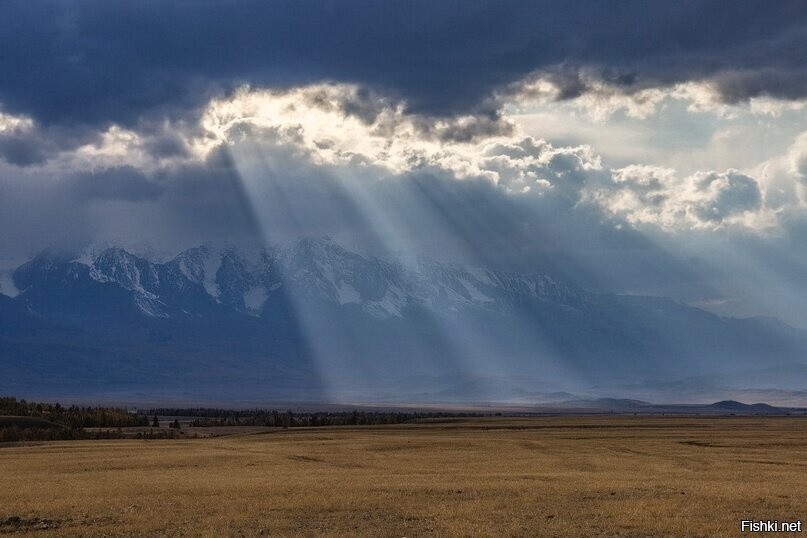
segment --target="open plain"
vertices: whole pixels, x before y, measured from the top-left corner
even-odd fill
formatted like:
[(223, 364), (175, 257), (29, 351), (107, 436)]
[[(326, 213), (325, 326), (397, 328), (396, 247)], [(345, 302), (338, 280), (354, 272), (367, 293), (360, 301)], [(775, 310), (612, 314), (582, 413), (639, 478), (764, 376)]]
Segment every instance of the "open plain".
[(0, 447), (0, 534), (100, 536), (296, 535), (453, 536), (692, 536), (739, 535), (741, 519), (806, 520), (807, 510), (807, 419), (792, 417), (705, 417), (564, 416), (560, 417), (462, 419), (393, 426), (276, 429), (201, 439), (66, 441)]

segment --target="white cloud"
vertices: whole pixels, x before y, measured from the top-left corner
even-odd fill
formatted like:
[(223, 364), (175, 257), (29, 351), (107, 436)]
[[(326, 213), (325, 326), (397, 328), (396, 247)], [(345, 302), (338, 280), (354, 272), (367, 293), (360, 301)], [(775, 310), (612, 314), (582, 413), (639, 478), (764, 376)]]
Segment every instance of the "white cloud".
[[(512, 192), (526, 192), (554, 188), (570, 194), (579, 190), (586, 173), (603, 169), (599, 157), (587, 146), (558, 148), (544, 141), (522, 136), (508, 122), (498, 122), (498, 126), (504, 125), (503, 133), (489, 125), (484, 119), (465, 117), (435, 120), (408, 113), (404, 104), (378, 100), (362, 94), (357, 86), (341, 85), (310, 86), (283, 92), (243, 89), (230, 98), (214, 101), (206, 109), (201, 124), (212, 136), (203, 139), (225, 144), (248, 140), (252, 143), (272, 143), (292, 146), (307, 154), (314, 163), (321, 165), (353, 164), (359, 166), (374, 166), (393, 174), (401, 174), (423, 168), (432, 168), (449, 172), (457, 178), (486, 178)], [(479, 136), (467, 136), (468, 131), (484, 133)]]
[(807, 107), (807, 100), (786, 100), (763, 96), (759, 96), (735, 103), (726, 103), (715, 83), (708, 81), (693, 81), (666, 86), (640, 88), (623, 86), (607, 82), (591, 74), (583, 72), (576, 75), (575, 82), (580, 87), (571, 97), (564, 96), (562, 81), (556, 81), (549, 75), (541, 73), (516, 84), (506, 93), (499, 96), (501, 101), (517, 110), (521, 110), (550, 103), (558, 103), (582, 112), (592, 121), (604, 122), (620, 112), (633, 119), (648, 119), (655, 116), (666, 106), (676, 101), (685, 103), (690, 113), (713, 114), (718, 117), (728, 119), (744, 114), (759, 116), (779, 117), (784, 111), (800, 111)]
[(803, 183), (807, 187), (807, 132), (804, 132), (799, 136), (791, 147), (787, 157), (789, 161), (791, 173)]
[(480, 167), (476, 157), (486, 144), (508, 140), (512, 125), (483, 117), (465, 116), (447, 119), (433, 119), (407, 113), (405, 104), (366, 94), (357, 86), (345, 84), (322, 84), (281, 91), (240, 89), (233, 97), (212, 101), (202, 114), (201, 126), (210, 136), (192, 142), (192, 147), (202, 152), (208, 151), (220, 143), (231, 143), (246, 139), (292, 145), (307, 153), (315, 163), (324, 165), (350, 162), (381, 167), (392, 173), (401, 173), (428, 166), (450, 171), (459, 178), (485, 176), (495, 182), (499, 178)]
[[(775, 226), (777, 215), (786, 204), (787, 181), (801, 180), (807, 188), (807, 134), (798, 139), (787, 155), (763, 164), (752, 171), (696, 171), (682, 174), (676, 167), (653, 164), (625, 166), (610, 170), (591, 146), (584, 144), (557, 145), (525, 133), (512, 104), (501, 114), (439, 118), (410, 113), (405, 104), (348, 84), (318, 84), (281, 91), (243, 88), (229, 96), (212, 100), (203, 110), (197, 125), (151, 125), (145, 130), (125, 129), (114, 125), (82, 145), (61, 152), (43, 164), (30, 167), (55, 178), (66, 173), (93, 172), (129, 167), (147, 174), (190, 164), (201, 164), (220, 146), (243, 144), (293, 150), (318, 167), (345, 166), (372, 171), (364, 176), (400, 175), (423, 169), (445, 172), (457, 179), (484, 178), (513, 195), (558, 196), (572, 204), (582, 201), (599, 205), (608, 213), (635, 224), (654, 225), (666, 230), (687, 228), (710, 229), (732, 226), (761, 230)], [(586, 91), (562, 106), (572, 106), (600, 119), (621, 110), (633, 118), (647, 118), (668, 99), (685, 100), (695, 112), (719, 105), (715, 89), (695, 82), (664, 90), (649, 89), (627, 94), (601, 81), (586, 79)], [(550, 102), (559, 96), (559, 86), (545, 78), (536, 78), (521, 87), (519, 96)], [(36, 129), (23, 118), (0, 115), (0, 128)], [(758, 110), (769, 110), (757, 103)]]
[(798, 135), (784, 154), (768, 160), (757, 166), (755, 170), (764, 184), (766, 193), (766, 204), (770, 207), (783, 211), (797, 206), (801, 209), (807, 208), (807, 131)]
[(757, 179), (732, 169), (722, 172), (698, 172), (680, 179), (674, 170), (650, 166), (633, 165), (613, 171), (611, 183), (602, 185), (586, 193), (587, 198), (597, 203), (607, 211), (632, 223), (655, 225), (668, 230), (683, 228), (711, 229), (733, 225), (762, 229), (776, 224), (771, 219), (771, 213), (763, 204), (763, 192)]
[[(220, 143), (234, 143), (245, 139), (253, 143), (281, 144), (296, 148), (317, 165), (373, 166), (387, 174), (401, 174), (424, 168), (443, 170), (458, 178), (485, 178), (512, 194), (557, 195), (575, 203), (581, 200), (596, 203), (609, 213), (636, 224), (651, 224), (666, 230), (693, 228), (712, 229), (733, 226), (762, 230), (776, 225), (776, 210), (765, 205), (765, 191), (757, 177), (732, 168), (721, 171), (697, 171), (681, 176), (675, 168), (650, 165), (633, 165), (608, 171), (597, 153), (588, 145), (556, 146), (542, 139), (524, 135), (518, 126), (509, 132), (458, 140), (442, 134), (463, 126), (468, 119), (445, 120), (427, 126), (428, 119), (408, 113), (404, 104), (391, 102), (360, 92), (358, 87), (347, 85), (316, 85), (283, 92), (242, 90), (230, 98), (211, 102), (201, 124)], [(691, 86), (686, 90), (692, 101), (703, 107), (711, 98), (703, 87)], [(551, 87), (542, 79), (528, 89), (534, 95), (551, 92)], [(629, 106), (611, 95), (597, 105), (607, 109), (612, 106)], [(656, 96), (644, 101), (648, 108), (657, 104)]]
[(0, 135), (15, 131), (30, 131), (34, 126), (34, 122), (30, 117), (19, 115), (15, 115), (4, 113), (0, 110)]
[(765, 97), (754, 97), (749, 100), (749, 108), (751, 112), (756, 115), (765, 115), (777, 118), (787, 111), (799, 111), (804, 110), (807, 106), (807, 101), (802, 100), (794, 101), (788, 101)]
[(560, 84), (543, 75), (535, 77), (516, 85), (513, 93), (501, 95), (500, 100), (517, 108), (527, 107), (560, 101), (586, 114), (589, 119), (600, 122), (604, 121), (620, 111), (633, 118), (644, 119), (656, 113), (660, 103), (670, 94), (665, 89), (649, 88), (628, 93), (621, 87), (607, 83), (595, 77), (582, 73), (578, 83), (584, 88), (576, 97), (563, 99), (563, 92)]

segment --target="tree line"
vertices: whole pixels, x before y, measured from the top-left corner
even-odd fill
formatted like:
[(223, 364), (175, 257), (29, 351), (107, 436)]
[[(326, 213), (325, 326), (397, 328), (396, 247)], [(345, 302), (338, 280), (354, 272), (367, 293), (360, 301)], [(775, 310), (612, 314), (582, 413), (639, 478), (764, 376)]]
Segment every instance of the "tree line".
[(294, 412), (290, 410), (285, 411), (256, 409), (248, 410), (237, 410), (213, 408), (158, 408), (147, 411), (151, 415), (197, 417), (190, 422), (191, 427), (236, 426), (262, 426), (287, 428), (294, 427), (344, 426), (401, 424), (423, 420), (430, 420), (463, 417), (478, 417), (487, 415), (474, 413), (364, 411), (331, 411), (327, 412), (303, 411)]
[(122, 427), (149, 426), (149, 421), (148, 417), (136, 414), (122, 408), (93, 406), (87, 407), (73, 405), (67, 408), (58, 403), (53, 404), (28, 402), (24, 399), (18, 400), (13, 397), (0, 397), (0, 416), (14, 416), (35, 417), (45, 419), (72, 429), (96, 427), (108, 427), (113, 428)]
[[(482, 417), (491, 415), (475, 413), (417, 412), (395, 411), (287, 411), (259, 409), (238, 410), (215, 408), (157, 408), (135, 413), (119, 407), (83, 406), (32, 402), (12, 397), (0, 397), (0, 442), (51, 440), (94, 439), (133, 437), (145, 439), (175, 438), (180, 434), (181, 427), (178, 420), (168, 423), (168, 428), (161, 428), (158, 416), (181, 417), (194, 417), (189, 426), (198, 427), (227, 426), (258, 426), (283, 428), (302, 427), (384, 425), (465, 417)], [(128, 427), (144, 428), (136, 432), (121, 430)]]
[[(0, 442), (87, 439), (118, 438), (123, 436), (121, 428), (128, 427), (149, 426), (148, 417), (131, 413), (125, 409), (113, 407), (87, 406), (74, 406), (65, 407), (58, 403), (52, 404), (27, 401), (23, 399), (18, 400), (13, 397), (0, 397)], [(88, 432), (84, 428), (109, 428), (109, 430)], [(160, 432), (150, 434), (155, 438), (161, 436)]]

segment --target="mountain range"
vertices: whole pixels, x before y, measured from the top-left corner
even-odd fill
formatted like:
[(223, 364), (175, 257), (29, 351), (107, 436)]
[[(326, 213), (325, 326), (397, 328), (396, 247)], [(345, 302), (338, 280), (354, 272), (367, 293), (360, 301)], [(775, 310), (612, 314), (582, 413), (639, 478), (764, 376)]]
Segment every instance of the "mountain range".
[[(207, 244), (184, 251), (169, 260), (150, 260), (114, 246), (89, 255), (50, 250), (37, 255), (0, 282), (0, 392), (22, 395), (88, 397), (123, 395), (133, 399), (204, 401), (551, 401), (563, 398), (642, 395), (693, 401), (718, 391), (722, 399), (749, 390), (787, 391), (786, 398), (798, 400), (807, 382), (807, 333), (770, 318), (727, 318), (665, 298), (592, 293), (547, 275), (502, 272), (428, 260), (390, 260), (349, 251), (330, 239), (308, 239), (281, 246), (253, 249)], [(759, 376), (747, 373), (780, 369), (790, 374)]]

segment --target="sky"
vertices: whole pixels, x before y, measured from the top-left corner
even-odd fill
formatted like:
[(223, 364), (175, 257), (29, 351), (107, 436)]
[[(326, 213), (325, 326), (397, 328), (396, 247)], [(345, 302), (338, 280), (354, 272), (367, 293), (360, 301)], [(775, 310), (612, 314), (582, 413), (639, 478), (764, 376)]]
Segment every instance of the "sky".
[(807, 329), (807, 30), (807, 5), (801, 1), (480, 1), (340, 2), (314, 1), (32, 2), (0, 2), (0, 269), (10, 269), (45, 248), (81, 249), (109, 243), (164, 257), (206, 241), (277, 243), (303, 236), (328, 236), (363, 251), (396, 256), (428, 256), (509, 270), (549, 273), (594, 291), (666, 296), (728, 316), (773, 316)]

